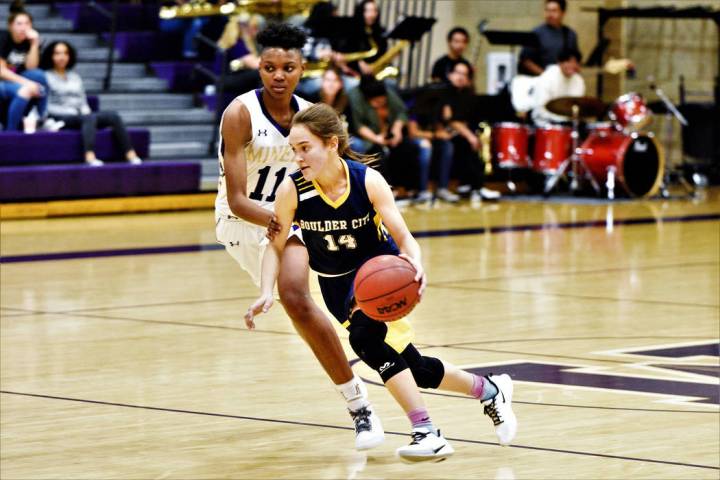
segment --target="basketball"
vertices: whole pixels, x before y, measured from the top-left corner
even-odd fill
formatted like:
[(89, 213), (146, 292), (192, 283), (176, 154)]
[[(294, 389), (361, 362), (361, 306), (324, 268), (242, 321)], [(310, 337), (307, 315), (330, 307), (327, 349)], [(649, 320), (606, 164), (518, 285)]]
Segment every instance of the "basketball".
[(414, 280), (417, 270), (406, 260), (396, 255), (382, 255), (373, 258), (364, 263), (355, 277), (354, 286), (355, 299), (360, 309), (367, 315), (375, 320), (386, 322), (397, 320), (407, 315), (414, 307), (419, 300), (418, 291), (420, 284)]

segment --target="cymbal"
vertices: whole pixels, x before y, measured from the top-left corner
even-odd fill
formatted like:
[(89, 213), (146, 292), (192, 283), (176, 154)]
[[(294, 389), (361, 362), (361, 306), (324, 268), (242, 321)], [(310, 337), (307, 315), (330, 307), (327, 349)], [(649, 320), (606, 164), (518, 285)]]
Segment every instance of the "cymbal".
[(578, 117), (599, 117), (606, 111), (606, 104), (598, 98), (586, 96), (584, 97), (562, 97), (554, 99), (547, 103), (545, 108), (552, 113), (569, 117), (573, 117), (573, 106), (578, 106)]

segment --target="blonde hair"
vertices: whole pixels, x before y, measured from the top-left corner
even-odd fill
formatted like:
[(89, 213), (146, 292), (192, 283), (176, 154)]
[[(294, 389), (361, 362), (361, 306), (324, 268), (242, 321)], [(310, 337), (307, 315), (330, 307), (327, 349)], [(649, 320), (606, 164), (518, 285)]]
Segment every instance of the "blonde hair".
[(372, 164), (378, 160), (378, 155), (366, 155), (358, 153), (350, 149), (349, 144), (349, 136), (343, 122), (334, 109), (330, 106), (324, 103), (317, 103), (295, 114), (292, 120), (291, 126), (300, 124), (305, 126), (314, 135), (322, 139), (326, 143), (335, 135), (338, 139), (338, 156), (345, 157), (367, 164)]

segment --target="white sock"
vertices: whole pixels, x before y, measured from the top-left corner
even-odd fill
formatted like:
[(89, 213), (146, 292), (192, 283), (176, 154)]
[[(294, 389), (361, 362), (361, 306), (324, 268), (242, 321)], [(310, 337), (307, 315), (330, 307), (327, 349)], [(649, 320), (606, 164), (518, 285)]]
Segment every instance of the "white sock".
[(355, 411), (361, 408), (370, 406), (367, 396), (367, 389), (365, 385), (359, 377), (354, 376), (351, 380), (343, 384), (336, 385), (336, 388), (347, 402), (348, 407), (351, 411)]

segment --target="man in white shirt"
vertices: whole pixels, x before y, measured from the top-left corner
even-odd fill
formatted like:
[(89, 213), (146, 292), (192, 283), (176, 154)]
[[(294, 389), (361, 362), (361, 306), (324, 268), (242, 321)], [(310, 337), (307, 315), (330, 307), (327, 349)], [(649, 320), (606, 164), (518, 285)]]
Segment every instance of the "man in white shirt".
[(562, 50), (559, 55), (557, 64), (548, 66), (537, 79), (534, 87), (535, 107), (532, 113), (532, 118), (536, 125), (543, 126), (551, 123), (568, 122), (570, 118), (551, 113), (544, 107), (553, 99), (570, 96), (585, 96), (585, 83), (580, 73), (580, 53), (573, 49)]

